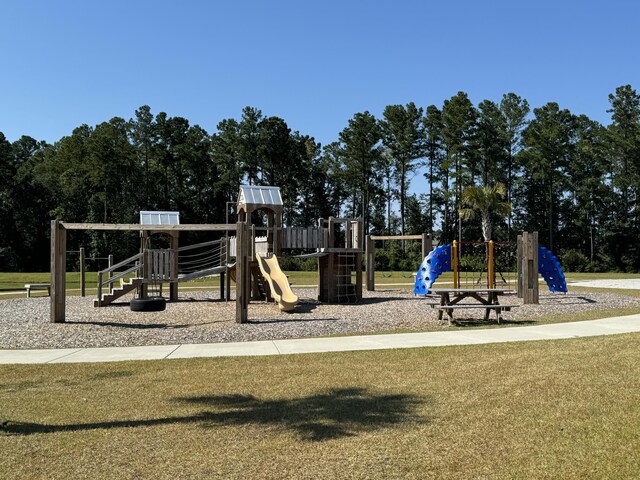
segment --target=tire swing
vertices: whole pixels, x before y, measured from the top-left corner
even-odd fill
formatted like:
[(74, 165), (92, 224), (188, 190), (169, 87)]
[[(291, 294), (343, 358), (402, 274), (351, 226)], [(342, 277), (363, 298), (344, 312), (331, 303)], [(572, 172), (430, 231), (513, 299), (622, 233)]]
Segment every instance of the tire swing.
[(147, 298), (133, 298), (130, 302), (130, 310), (136, 312), (153, 312), (164, 311), (166, 308), (166, 300), (162, 297), (151, 297)]

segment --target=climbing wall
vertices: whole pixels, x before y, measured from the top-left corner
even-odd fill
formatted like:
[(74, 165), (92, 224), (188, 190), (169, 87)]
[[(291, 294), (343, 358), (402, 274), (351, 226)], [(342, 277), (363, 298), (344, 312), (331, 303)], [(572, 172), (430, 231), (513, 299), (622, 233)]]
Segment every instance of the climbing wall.
[(451, 270), (451, 245), (438, 246), (426, 256), (417, 273), (414, 288), (414, 295), (426, 295), (435, 282), (438, 277), (443, 273)]
[(548, 286), (550, 292), (560, 292), (567, 293), (567, 289), (566, 280), (561, 266), (556, 256), (546, 248), (541, 246), (538, 249), (538, 271), (543, 277)]

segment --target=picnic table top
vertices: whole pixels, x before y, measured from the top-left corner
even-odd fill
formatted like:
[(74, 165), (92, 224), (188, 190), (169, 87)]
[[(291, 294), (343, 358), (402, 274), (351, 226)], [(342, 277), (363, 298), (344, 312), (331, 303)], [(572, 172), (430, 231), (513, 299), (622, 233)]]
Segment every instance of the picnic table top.
[(447, 293), (484, 293), (482, 292), (490, 293), (503, 293), (507, 290), (503, 288), (437, 288), (433, 289), (429, 289), (430, 292), (438, 294)]

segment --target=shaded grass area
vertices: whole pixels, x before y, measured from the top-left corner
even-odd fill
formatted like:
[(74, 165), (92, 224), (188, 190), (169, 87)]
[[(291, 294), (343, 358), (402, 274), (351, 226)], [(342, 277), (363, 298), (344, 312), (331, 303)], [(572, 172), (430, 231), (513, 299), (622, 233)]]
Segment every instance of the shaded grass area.
[(0, 402), (2, 419), (8, 422), (0, 431), (0, 475), (19, 478), (637, 478), (640, 474), (640, 334), (570, 340), (441, 348), (249, 358), (204, 359), (121, 363), (0, 367)]

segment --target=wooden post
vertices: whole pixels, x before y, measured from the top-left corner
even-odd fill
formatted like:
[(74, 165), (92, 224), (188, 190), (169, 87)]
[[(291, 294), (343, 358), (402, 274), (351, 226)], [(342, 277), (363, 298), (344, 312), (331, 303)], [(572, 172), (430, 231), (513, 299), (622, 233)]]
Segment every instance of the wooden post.
[(334, 224), (335, 226), (334, 217), (329, 217), (328, 222), (328, 243), (327, 247), (329, 248), (333, 248), (334, 246), (335, 231)]
[(431, 252), (432, 248), (432, 240), (430, 234), (424, 233), (422, 235), (422, 257), (421, 261), (423, 261), (426, 256)]
[(362, 302), (362, 292), (363, 282), (362, 275), (363, 257), (362, 253), (363, 243), (363, 221), (360, 216), (355, 222), (354, 235), (354, 248), (360, 249), (360, 253), (355, 254), (356, 266), (356, 298), (358, 302)]
[(458, 257), (458, 245), (456, 240), (454, 240), (452, 245), (451, 256), (451, 265), (453, 273), (453, 288), (459, 288), (460, 283), (459, 280)]
[(523, 254), (522, 247), (522, 235), (518, 235), (517, 238), (517, 298), (523, 298), (523, 277), (522, 258)]
[(375, 242), (372, 240), (371, 235), (367, 235), (366, 240), (366, 287), (368, 291), (375, 291)]
[[(108, 254), (108, 267), (109, 269), (113, 266), (114, 262), (114, 257), (112, 254)], [(113, 283), (109, 283), (109, 293), (113, 293)], [(114, 271), (109, 271), (109, 280), (111, 280), (113, 276)]]
[(140, 238), (141, 241), (140, 246), (140, 253), (144, 253), (141, 258), (142, 266), (142, 276), (143, 280), (138, 289), (138, 294), (139, 298), (148, 298), (148, 285), (147, 281), (148, 279), (149, 265), (147, 261), (147, 257), (145, 253), (146, 252), (149, 235), (149, 231), (140, 231)]
[(86, 278), (85, 271), (86, 273), (85, 256), (85, 251), (84, 247), (80, 247), (80, 251), (79, 255), (80, 259), (79, 261), (80, 265), (79, 264), (80, 270), (80, 285), (81, 297), (85, 297), (85, 282)]
[(169, 301), (178, 301), (179, 285), (178, 280), (179, 262), (179, 256), (178, 252), (179, 244), (179, 232), (170, 232), (170, 248), (172, 252), (171, 262), (170, 269), (170, 277), (175, 280), (171, 282), (169, 286)]
[(236, 246), (237, 250), (236, 257), (236, 323), (246, 323), (248, 319), (248, 298), (250, 289), (249, 281), (251, 276), (249, 271), (248, 258), (248, 232), (247, 225), (243, 222), (238, 222), (236, 232)]
[(522, 272), (523, 302), (526, 304), (539, 304), (538, 262), (538, 232), (529, 233), (523, 232), (521, 244), (522, 246)]
[(229, 267), (231, 255), (230, 248), (230, 240), (227, 235), (225, 238), (225, 264), (227, 267), (225, 278), (225, 287), (226, 293), (225, 300), (230, 302), (231, 296), (231, 275), (229, 271)]
[(267, 241), (267, 252), (275, 252), (274, 237), (275, 231), (274, 218), (274, 214), (273, 210), (267, 210), (267, 229), (266, 233)]
[(274, 246), (273, 249), (273, 253), (277, 256), (281, 256), (282, 246), (282, 226), (283, 220), (282, 215), (283, 217), (282, 211), (278, 211), (280, 212), (275, 212), (275, 220), (273, 228), (273, 242)]
[(65, 317), (66, 274), (66, 231), (60, 220), (53, 220), (51, 223), (51, 249), (50, 256), (51, 278), (50, 315), (50, 321), (53, 323), (65, 323)]
[(362, 301), (362, 288), (363, 284), (362, 277), (362, 253), (356, 253), (355, 256), (356, 284), (355, 282), (356, 294), (356, 299), (358, 302)]
[(350, 221), (346, 221), (345, 224), (345, 248), (350, 249), (348, 248), (353, 248), (352, 239), (352, 233), (351, 228)]
[(487, 284), (488, 288), (495, 288), (495, 251), (494, 249), (495, 245), (493, 241), (494, 240), (490, 240), (488, 244), (488, 255), (487, 262), (488, 260), (487, 271)]

